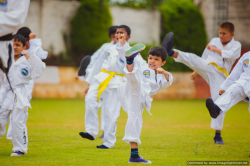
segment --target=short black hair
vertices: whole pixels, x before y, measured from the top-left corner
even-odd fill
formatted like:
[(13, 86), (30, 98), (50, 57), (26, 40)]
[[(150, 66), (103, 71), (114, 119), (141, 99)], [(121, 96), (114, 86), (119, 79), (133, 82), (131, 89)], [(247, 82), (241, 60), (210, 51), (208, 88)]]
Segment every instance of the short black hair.
[(121, 25), (116, 28), (124, 28), (129, 36), (131, 33), (131, 29), (126, 25)]
[(112, 34), (115, 34), (118, 26), (111, 26), (108, 30), (109, 37), (111, 37)]
[(21, 42), (23, 45), (24, 47), (26, 42), (26, 41), (25, 37), (20, 34), (16, 34), (12, 36), (12, 39), (15, 41)]
[(230, 33), (234, 33), (235, 29), (234, 24), (230, 22), (225, 22), (221, 24), (220, 27), (220, 28), (225, 29), (227, 29)]
[(23, 36), (23, 38), (24, 36), (26, 40), (29, 40), (29, 36), (31, 32), (31, 30), (27, 27), (23, 27), (19, 29), (16, 34), (19, 34)]
[(157, 56), (157, 57), (161, 57), (162, 61), (166, 61), (167, 57), (168, 57), (168, 53), (167, 52), (163, 47), (155, 46), (153, 47), (151, 47), (148, 53), (148, 55)]

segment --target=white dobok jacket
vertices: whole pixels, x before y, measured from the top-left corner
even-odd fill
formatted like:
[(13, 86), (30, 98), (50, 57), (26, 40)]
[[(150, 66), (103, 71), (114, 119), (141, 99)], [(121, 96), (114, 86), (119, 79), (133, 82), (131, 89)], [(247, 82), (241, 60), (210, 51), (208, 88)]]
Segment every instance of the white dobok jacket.
[(6, 76), (5, 75), (4, 81), (1, 87), (0, 92), (0, 99), (1, 109), (7, 109), (12, 110), (14, 105), (14, 102), (16, 102), (18, 108), (22, 109), (25, 107), (32, 107), (30, 106), (29, 97), (29, 91), (26, 90), (25, 85), (29, 84), (29, 80), (35, 79), (39, 77), (43, 74), (44, 70), (44, 64), (39, 57), (38, 58), (35, 54), (31, 54), (29, 59), (26, 59), (25, 56), (20, 57), (17, 61), (13, 63), (8, 74), (9, 80), (11, 84), (11, 88), (8, 81)]
[(209, 51), (206, 47), (202, 55), (202, 59), (206, 59), (207, 63), (215, 62), (220, 68), (224, 68), (229, 73), (231, 69), (233, 64), (234, 64), (235, 60), (239, 58), (241, 53), (241, 44), (237, 41), (234, 40), (234, 37), (224, 48), (220, 40), (220, 38), (216, 37), (218, 38), (213, 38), (209, 43), (209, 45), (212, 45), (217, 48), (221, 50), (222, 55), (219, 55), (219, 54), (212, 51)]

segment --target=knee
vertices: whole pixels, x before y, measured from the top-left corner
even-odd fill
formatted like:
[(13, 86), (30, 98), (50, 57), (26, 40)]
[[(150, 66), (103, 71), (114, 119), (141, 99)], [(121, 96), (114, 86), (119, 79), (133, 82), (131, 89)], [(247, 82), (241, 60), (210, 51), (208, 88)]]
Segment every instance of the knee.
[(23, 120), (12, 120), (12, 124), (13, 128), (20, 128), (25, 126), (25, 123), (24, 125)]

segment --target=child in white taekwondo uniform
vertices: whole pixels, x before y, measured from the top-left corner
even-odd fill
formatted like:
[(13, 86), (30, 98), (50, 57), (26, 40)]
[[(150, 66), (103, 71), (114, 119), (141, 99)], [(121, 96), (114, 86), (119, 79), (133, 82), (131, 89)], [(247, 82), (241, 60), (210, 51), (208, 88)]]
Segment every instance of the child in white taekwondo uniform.
[[(217, 118), (221, 113), (225, 113), (233, 106), (247, 97), (249, 98), (250, 96), (250, 76), (249, 78), (250, 72), (250, 67), (249, 62), (250, 56), (250, 52), (246, 52), (240, 59), (234, 68), (229, 76), (224, 82), (221, 86), (221, 89), (219, 93), (222, 95), (216, 100), (215, 101), (211, 98), (207, 98), (206, 102), (206, 106), (209, 111), (212, 118)], [(250, 108), (249, 106), (249, 110), (250, 112)]]
[(0, 48), (1, 52), (0, 57), (0, 67), (3, 72), (7, 74), (12, 63), (14, 61), (13, 56), (14, 56), (13, 52), (12, 33), (13, 33), (23, 24), (24, 24), (28, 11), (30, 0), (0, 0)]
[[(234, 25), (229, 22), (225, 22), (220, 25), (219, 30), (219, 38), (213, 38), (209, 43), (205, 49), (201, 57), (191, 53), (188, 53), (177, 50), (172, 50), (172, 41), (168, 42), (163, 42), (163, 47), (166, 48), (172, 58), (173, 57), (176, 62), (182, 63), (186, 65), (195, 71), (191, 76), (194, 79), (197, 73), (206, 80), (210, 87), (211, 96), (215, 101), (219, 96), (220, 86), (228, 76), (231, 69), (236, 59), (240, 57), (241, 49), (241, 44), (233, 39), (234, 33)], [(216, 130), (214, 140), (215, 143), (220, 144), (224, 144), (221, 136), (221, 132), (223, 125), (225, 114), (223, 113), (216, 119), (212, 118), (211, 123), (211, 128)], [(165, 38), (173, 38), (173, 34), (169, 33)]]
[[(85, 132), (78, 133), (84, 138), (91, 140), (95, 139), (99, 131), (99, 124), (97, 112), (102, 103), (102, 110), (104, 114), (105, 123), (104, 124), (104, 132), (103, 145), (97, 146), (97, 148), (106, 149), (114, 147), (116, 140), (116, 135), (115, 137), (116, 129), (116, 125), (117, 119), (120, 114), (120, 110), (121, 106), (118, 95), (117, 90), (122, 83), (123, 82), (125, 62), (125, 57), (124, 52), (130, 48), (129, 44), (127, 42), (123, 45), (119, 42), (115, 45), (110, 47), (106, 50), (103, 53), (98, 59), (89, 74), (86, 81), (89, 85), (88, 91), (85, 97)], [(117, 29), (117, 35), (120, 40), (129, 40), (131, 31), (129, 27), (125, 25), (120, 25)]]
[(128, 163), (142, 163), (151, 164), (151, 161), (146, 161), (143, 157), (139, 156), (138, 150), (138, 146), (141, 144), (140, 137), (143, 122), (142, 117), (143, 110), (145, 107), (151, 116), (150, 111), (152, 100), (151, 96), (157, 93), (159, 89), (168, 88), (172, 83), (173, 79), (172, 74), (168, 72), (161, 68), (166, 62), (167, 54), (166, 50), (161, 47), (151, 47), (148, 53), (148, 63), (142, 60), (134, 59), (140, 51), (144, 49), (146, 45), (138, 44), (133, 46), (130, 50), (126, 51), (126, 60), (127, 64), (124, 70), (125, 74), (126, 80), (123, 84), (118, 91), (121, 102), (122, 107), (128, 113), (128, 118), (125, 130), (125, 135), (123, 141), (131, 145), (131, 156)]
[(37, 78), (41, 76), (44, 70), (44, 65), (40, 58), (39, 58), (34, 54), (28, 55), (27, 51), (23, 51), (25, 48), (25, 38), (19, 34), (17, 34), (13, 37), (14, 47), (14, 53), (15, 57), (14, 58), (15, 62), (12, 65), (8, 74), (11, 86), (9, 84), (6, 77), (2, 86), (1, 85), (0, 101), (1, 105), (0, 114), (0, 138), (4, 135), (6, 131), (6, 125), (8, 124), (10, 112), (12, 115), (12, 130), (13, 152), (10, 156), (21, 156), (28, 152), (27, 151), (28, 140), (26, 123), (23, 122), (26, 121), (26, 112), (28, 111), (28, 107), (31, 107), (28, 96), (29, 95), (25, 87), (31, 79)]
[[(118, 26), (111, 26), (108, 30), (108, 34), (111, 41), (110, 43), (106, 43), (104, 44), (91, 56), (88, 55), (83, 58), (80, 65), (76, 78), (78, 78), (82, 81), (85, 81), (89, 73), (92, 69), (92, 68), (97, 61), (100, 55), (102, 55), (105, 50), (117, 43), (116, 31)], [(104, 126), (105, 120), (103, 116), (104, 116), (104, 114), (102, 110), (101, 113), (101, 130), (104, 130)], [(98, 138), (103, 138), (104, 136), (104, 132), (103, 134)]]
[[(40, 38), (36, 38), (36, 34), (31, 32), (31, 30), (27, 27), (21, 27), (17, 32), (17, 34), (24, 36), (26, 41), (25, 46), (27, 53), (30, 55), (34, 53), (37, 56), (42, 60), (47, 58), (48, 54), (48, 52), (43, 50), (42, 46), (42, 42)], [(34, 85), (34, 81), (33, 79), (29, 81), (29, 84), (25, 85), (26, 88), (28, 93), (29, 101), (32, 99), (32, 93)], [(10, 114), (10, 119), (9, 126), (7, 132), (6, 138), (11, 140), (12, 138), (12, 125), (11, 120), (12, 114)], [(28, 110), (26, 113), (26, 118), (25, 125), (28, 118)], [(44, 68), (46, 68), (45, 62), (44, 64)]]
[(94, 54), (90, 56), (90, 55), (85, 56), (82, 60), (80, 64), (80, 66), (78, 72), (78, 76), (80, 80), (85, 81), (89, 73), (96, 62), (101, 54), (109, 47), (112, 46), (117, 43), (116, 31), (118, 26), (111, 26), (108, 30), (108, 34), (111, 41), (110, 43), (104, 43)]

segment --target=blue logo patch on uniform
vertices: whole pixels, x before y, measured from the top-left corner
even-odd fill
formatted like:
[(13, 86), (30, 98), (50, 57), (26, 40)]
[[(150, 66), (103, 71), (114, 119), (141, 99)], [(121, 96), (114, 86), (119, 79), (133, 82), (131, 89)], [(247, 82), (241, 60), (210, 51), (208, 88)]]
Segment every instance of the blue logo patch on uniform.
[(0, 0), (0, 5), (3, 6), (7, 5), (7, 0)]
[(244, 66), (247, 67), (248, 67), (249, 63), (249, 59), (247, 59), (243, 61)]
[(120, 58), (120, 60), (123, 64), (125, 62)]
[(149, 70), (145, 70), (144, 69), (143, 74), (146, 78), (149, 78), (150, 76), (150, 71)]
[(29, 73), (27, 69), (26, 68), (22, 68), (21, 70), (21, 74), (24, 76), (28, 76)]

